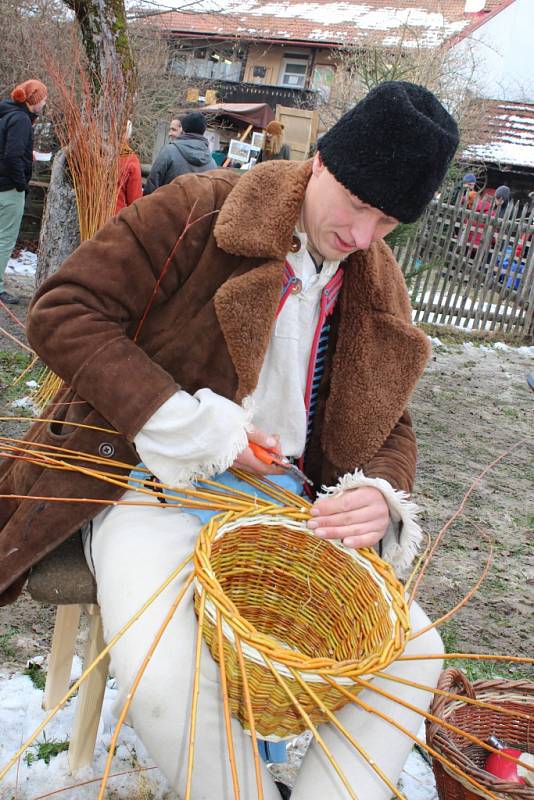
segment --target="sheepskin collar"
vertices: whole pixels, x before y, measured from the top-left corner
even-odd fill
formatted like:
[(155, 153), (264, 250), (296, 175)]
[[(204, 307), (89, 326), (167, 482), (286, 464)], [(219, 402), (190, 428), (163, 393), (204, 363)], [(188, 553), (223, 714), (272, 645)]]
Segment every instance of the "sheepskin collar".
[(289, 251), (291, 240), (300, 212), (307, 184), (312, 173), (312, 159), (304, 162), (281, 162), (271, 161), (260, 164), (240, 178), (230, 193), (219, 213), (214, 233), (218, 245), (225, 251), (234, 255), (272, 259), (284, 259)]

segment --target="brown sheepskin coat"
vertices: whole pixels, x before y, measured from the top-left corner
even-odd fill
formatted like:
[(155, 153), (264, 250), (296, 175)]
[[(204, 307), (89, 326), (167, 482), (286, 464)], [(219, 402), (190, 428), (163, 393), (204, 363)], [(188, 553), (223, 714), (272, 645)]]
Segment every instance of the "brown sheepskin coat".
[[(255, 389), (270, 336), (280, 297), (284, 264), (311, 171), (311, 163), (272, 162), (258, 166), (241, 178), (227, 171), (185, 175), (131, 206), (107, 224), (91, 241), (84, 243), (38, 291), (29, 317), (28, 334), (33, 348), (68, 387), (46, 411), (27, 437), (33, 441), (133, 464), (139, 463), (131, 440), (160, 405), (180, 387), (192, 393), (204, 386), (239, 402)], [(412, 325), (410, 306), (402, 275), (387, 245), (381, 242), (347, 260), (343, 288), (335, 314), (329, 352), (304, 468), (318, 486), (334, 484), (339, 476), (360, 466), (371, 477), (384, 477), (395, 487), (410, 491), (415, 471), (416, 446), (406, 405), (428, 358), (427, 338)], [(118, 499), (123, 490), (88, 475), (39, 467), (22, 460), (6, 460), (0, 471), (0, 493), (40, 499), (2, 500), (0, 515), (0, 597), (5, 603), (16, 598), (29, 568), (104, 507), (98, 503), (52, 502), (46, 498)]]

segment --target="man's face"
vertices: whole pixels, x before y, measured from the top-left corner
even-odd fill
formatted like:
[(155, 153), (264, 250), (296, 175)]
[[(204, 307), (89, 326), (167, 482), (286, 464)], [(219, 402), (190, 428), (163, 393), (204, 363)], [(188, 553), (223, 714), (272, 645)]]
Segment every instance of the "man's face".
[(170, 140), (176, 139), (182, 132), (182, 126), (180, 120), (174, 119), (170, 122), (169, 131), (168, 135)]
[(327, 260), (341, 260), (358, 250), (366, 250), (373, 242), (382, 239), (398, 225), (398, 220), (367, 204), (351, 193), (340, 183), (334, 177), (323, 164), (318, 152), (314, 158), (312, 175), (306, 190), (303, 208), (303, 221), (306, 232), (314, 248)]

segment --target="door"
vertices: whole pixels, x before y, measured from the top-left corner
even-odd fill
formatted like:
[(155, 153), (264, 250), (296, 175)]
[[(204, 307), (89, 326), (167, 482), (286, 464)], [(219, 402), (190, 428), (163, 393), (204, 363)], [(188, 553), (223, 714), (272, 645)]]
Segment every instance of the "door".
[(276, 110), (276, 119), (284, 125), (284, 141), (291, 147), (291, 160), (304, 160), (309, 157), (310, 145), (316, 141), (318, 121), (318, 114), (316, 110), (308, 110), (277, 105)]

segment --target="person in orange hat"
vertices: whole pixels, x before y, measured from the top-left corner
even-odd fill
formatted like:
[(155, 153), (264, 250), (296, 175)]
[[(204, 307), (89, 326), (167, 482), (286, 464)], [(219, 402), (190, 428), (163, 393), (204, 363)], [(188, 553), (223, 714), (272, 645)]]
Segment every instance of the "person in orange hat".
[(47, 97), (47, 88), (40, 80), (30, 79), (16, 86), (11, 93), (11, 100), (0, 101), (0, 301), (9, 304), (18, 304), (18, 298), (4, 290), (3, 281), (5, 270), (18, 236), (24, 208), (25, 196), (31, 175), (33, 158), (33, 124), (37, 116), (43, 112)]
[(270, 160), (291, 160), (291, 153), (289, 145), (284, 142), (284, 125), (276, 120), (272, 120), (265, 128), (264, 141), (264, 145), (258, 157), (258, 163)]

